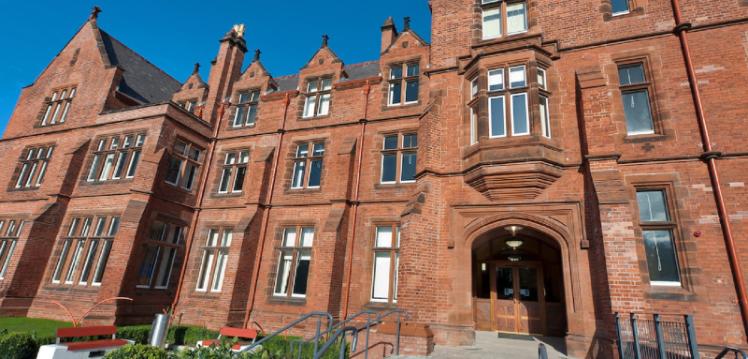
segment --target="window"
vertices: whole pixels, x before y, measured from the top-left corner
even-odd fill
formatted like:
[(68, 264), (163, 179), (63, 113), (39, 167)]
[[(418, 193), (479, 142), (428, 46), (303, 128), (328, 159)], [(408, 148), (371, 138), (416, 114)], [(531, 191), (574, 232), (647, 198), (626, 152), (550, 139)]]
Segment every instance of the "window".
[(241, 150), (226, 153), (220, 179), (218, 191), (220, 193), (238, 193), (242, 192), (246, 175), (249, 156), (249, 150)]
[(169, 164), (166, 175), (165, 181), (174, 186), (182, 188), (189, 191), (192, 190), (200, 167), (202, 150), (194, 145), (181, 140), (177, 140), (174, 146), (169, 160)]
[(260, 90), (250, 90), (248, 91), (241, 91), (238, 95), (237, 107), (232, 124), (233, 128), (246, 127), (253, 127), (256, 123), (260, 94)]
[(381, 170), (381, 177), (380, 182), (384, 184), (398, 183), (409, 183), (415, 181), (417, 153), (417, 135), (414, 133), (385, 135), (383, 143)]
[[(420, 72), (418, 63), (406, 63), (394, 65), (390, 67), (389, 87), (388, 105), (393, 106), (404, 104), (418, 103), (419, 93), (419, 76)], [(403, 93), (403, 87), (405, 90)]]
[(275, 283), (274, 288), (274, 296), (291, 297), (297, 297), (302, 298), (306, 297), (307, 287), (311, 261), (311, 250), (314, 239), (314, 227), (309, 227), (296, 226), (294, 227), (288, 227), (283, 230), (283, 234), (278, 263)]
[(0, 219), (0, 280), (4, 278), (6, 274), (20, 235), (25, 221), (9, 219)]
[(305, 96), (305, 103), (304, 107), (303, 118), (309, 118), (328, 115), (331, 103), (332, 77), (322, 77), (320, 78), (312, 79), (308, 81)]
[(620, 86), (625, 115), (628, 135), (650, 134), (654, 133), (654, 128), (650, 103), (650, 84), (645, 72), (643, 63), (635, 63), (633, 64), (620, 65), (618, 68)]
[(141, 154), (145, 138), (145, 134), (133, 134), (108, 136), (98, 139), (89, 171), (87, 177), (87, 182), (102, 182), (127, 178), (133, 178), (135, 174)]
[(526, 1), (481, 0), (482, 24), (482, 39), (487, 40), (497, 38), (503, 35), (503, 29), (506, 29), (506, 34), (510, 35), (522, 33), (528, 31), (527, 5)]
[[(306, 142), (298, 144), (295, 154), (291, 186), (292, 189), (310, 188), (316, 188), (320, 187), (322, 170), (323, 158), (325, 150), (323, 142)], [(311, 148), (311, 155), (309, 151)]]
[(398, 225), (389, 225), (385, 226), (377, 226), (374, 244), (374, 250), (371, 302), (396, 303), (397, 299), (398, 272), (399, 260), (400, 233)]
[(473, 106), (470, 109), (470, 145), (474, 144), (478, 142), (478, 122), (476, 110)]
[(188, 99), (190, 100), (186, 100), (178, 102), (178, 105), (182, 107), (188, 112), (194, 114), (196, 110), (197, 104), (197, 99)]
[(54, 146), (42, 146), (38, 147), (28, 147), (23, 151), (19, 162), (18, 177), (15, 182), (14, 189), (21, 189), (38, 188), (42, 183), (47, 170), (48, 163), (52, 155)]
[[(488, 71), (488, 90), (489, 130), (490, 138), (498, 138), (507, 136), (507, 114), (511, 115), (511, 133), (513, 136), (530, 135), (530, 119), (528, 106), (528, 102), (526, 66), (524, 65), (515, 66), (509, 67), (507, 72), (504, 68), (492, 69)], [(508, 72), (508, 78), (505, 76)]]
[(147, 288), (164, 289), (168, 288), (170, 279), (174, 264), (181, 242), (183, 227), (177, 225), (156, 221), (151, 228), (150, 236), (143, 246), (142, 262), (140, 267), (137, 285), (138, 288)]
[(60, 255), (53, 271), (52, 282), (57, 283), (72, 284), (76, 283), (81, 286), (97, 286), (101, 285), (113, 242), (120, 225), (120, 218), (116, 216), (84, 216), (72, 218), (66, 235), (62, 240)]
[(471, 99), (476, 98), (479, 92), (479, 79), (477, 76), (472, 80), (471, 81)]
[(54, 91), (52, 97), (47, 100), (45, 109), (39, 126), (46, 126), (50, 125), (61, 124), (65, 122), (69, 113), (70, 107), (73, 99), (76, 93), (76, 88), (68, 88), (70, 89), (65, 89)]
[(209, 287), (211, 292), (219, 292), (221, 291), (229, 254), (232, 238), (232, 233), (231, 228), (211, 228), (208, 232), (208, 236), (206, 245), (203, 250), (196, 290), (206, 292)]
[(674, 236), (677, 227), (668, 209), (667, 197), (665, 190), (637, 190), (637, 201), (639, 209), (640, 221), (647, 259), (648, 269), (651, 284), (663, 286), (681, 286), (680, 274)]
[(549, 95), (547, 80), (547, 72), (544, 68), (538, 67), (537, 70), (537, 80), (539, 91), (539, 110), (541, 130), (542, 137), (551, 138), (550, 110)]
[(631, 0), (611, 0), (612, 12), (613, 16), (626, 14), (630, 12), (630, 6), (629, 1)]

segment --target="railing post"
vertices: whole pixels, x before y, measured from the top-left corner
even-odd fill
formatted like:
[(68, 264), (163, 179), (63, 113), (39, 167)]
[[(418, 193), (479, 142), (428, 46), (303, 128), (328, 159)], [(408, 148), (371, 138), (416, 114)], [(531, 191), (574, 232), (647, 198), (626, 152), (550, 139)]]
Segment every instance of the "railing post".
[(344, 330), (341, 337), (341, 342), (339, 350), (339, 359), (345, 359), (345, 353), (346, 335)]
[(371, 314), (366, 315), (368, 316), (366, 326), (365, 349), (364, 358), (368, 359), (369, 347), (370, 326), (371, 325)]
[(395, 351), (396, 355), (400, 355), (400, 341), (401, 321), (401, 314), (402, 313), (398, 312), (397, 319), (396, 330), (396, 334)]
[(689, 346), (690, 351), (692, 359), (699, 359), (698, 345), (696, 339), (695, 327), (693, 321), (693, 315), (685, 315), (685, 322), (687, 331)]
[(667, 359), (664, 338), (661, 326), (661, 319), (659, 314), (654, 314), (653, 317), (655, 329), (659, 359)]
[(619, 359), (624, 359), (623, 340), (621, 333), (620, 319), (620, 315), (617, 311), (615, 314), (615, 326), (618, 343), (617, 347), (619, 356)]
[(314, 346), (313, 344), (314, 349), (314, 353), (316, 354), (318, 349), (318, 344), (320, 337), (321, 326), (321, 322), (322, 318), (318, 316), (317, 321), (316, 330), (316, 334), (314, 340)]
[(538, 349), (538, 359), (548, 359), (547, 350), (544, 344), (545, 343), (540, 343)]
[(635, 359), (641, 359), (641, 353), (638, 335), (638, 328), (636, 314), (631, 312), (630, 317), (631, 327), (634, 347), (634, 351)]

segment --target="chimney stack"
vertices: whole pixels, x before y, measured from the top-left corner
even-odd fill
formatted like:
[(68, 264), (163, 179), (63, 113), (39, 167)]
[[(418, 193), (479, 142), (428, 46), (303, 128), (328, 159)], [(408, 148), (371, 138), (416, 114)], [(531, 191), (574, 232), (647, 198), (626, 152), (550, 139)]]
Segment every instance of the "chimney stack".
[(382, 25), (381, 30), (381, 52), (384, 53), (392, 44), (395, 40), (398, 34), (392, 17), (388, 17), (384, 24)]
[(233, 84), (241, 75), (241, 70), (244, 58), (247, 48), (244, 38), (244, 34), (245, 28), (243, 24), (233, 25), (231, 30), (219, 41), (220, 43), (218, 55), (212, 64), (208, 80), (209, 93), (207, 98), (205, 107), (204, 118), (214, 124), (218, 123), (218, 117), (223, 111), (218, 110), (223, 106), (223, 101), (231, 95)]

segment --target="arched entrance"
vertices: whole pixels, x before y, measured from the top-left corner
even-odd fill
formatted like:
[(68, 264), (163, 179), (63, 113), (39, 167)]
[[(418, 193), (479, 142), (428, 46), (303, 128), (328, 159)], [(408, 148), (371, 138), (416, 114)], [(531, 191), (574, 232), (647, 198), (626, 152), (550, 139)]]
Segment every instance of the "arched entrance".
[(492, 330), (506, 333), (527, 334), (550, 336), (563, 336), (567, 331), (563, 267), (560, 248), (557, 242), (540, 232), (519, 226), (506, 226), (483, 233), (472, 242), (473, 309), (476, 330)]

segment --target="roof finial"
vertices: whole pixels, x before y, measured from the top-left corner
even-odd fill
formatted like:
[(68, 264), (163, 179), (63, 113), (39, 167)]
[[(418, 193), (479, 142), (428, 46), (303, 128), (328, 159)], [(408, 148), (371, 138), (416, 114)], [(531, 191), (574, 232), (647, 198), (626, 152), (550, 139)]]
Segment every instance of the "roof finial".
[(394, 27), (394, 21), (392, 17), (393, 16), (389, 16), (385, 21), (383, 25), (383, 27)]
[(322, 39), (322, 47), (327, 47), (328, 45), (329, 40), (329, 36), (327, 34), (323, 34)]
[(253, 62), (256, 62), (260, 60), (261, 52), (261, 50), (256, 48), (253, 60)]
[(193, 74), (197, 74), (198, 73), (200, 68), (200, 64), (199, 63), (195, 63), (194, 65)]
[(403, 31), (407, 31), (410, 30), (410, 23), (411, 19), (409, 16), (405, 16), (407, 17), (404, 17)]
[(89, 20), (95, 20), (98, 18), (98, 14), (103, 11), (101, 9), (101, 8), (97, 6), (94, 6), (91, 11), (89, 18)]

